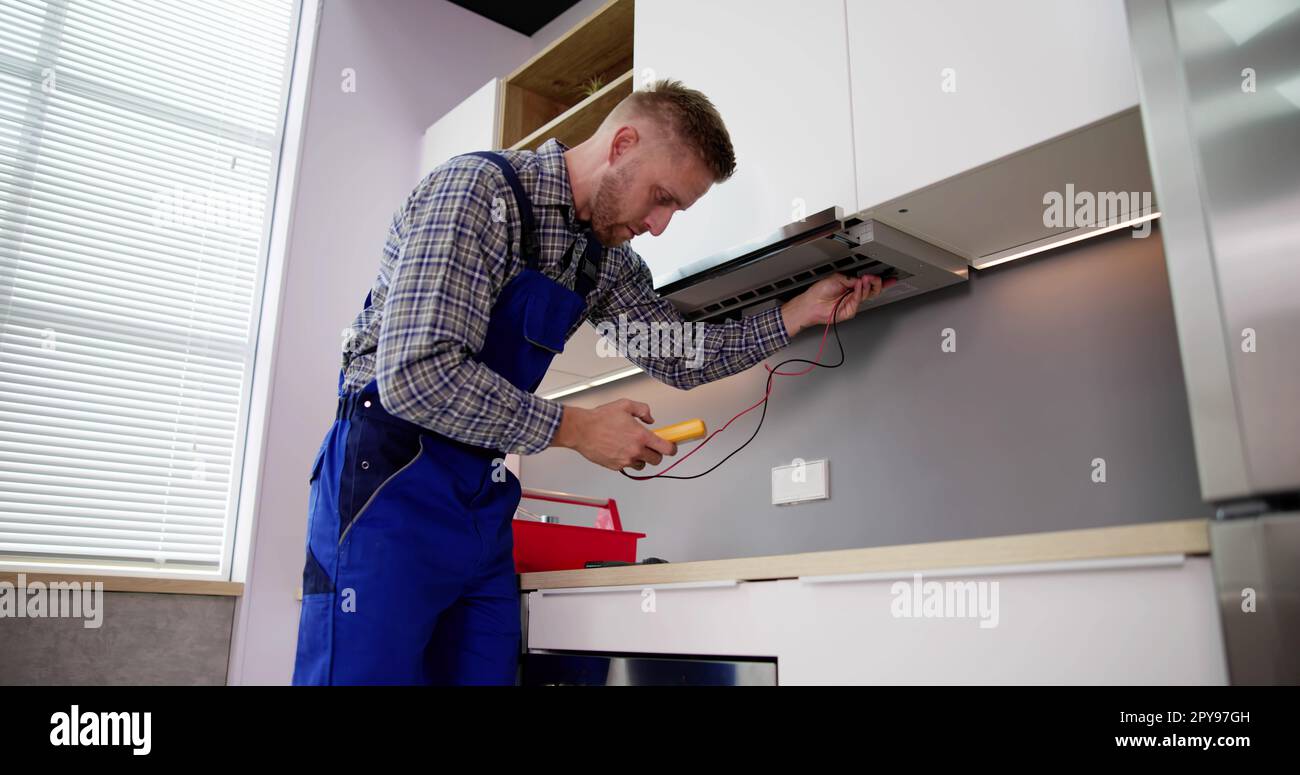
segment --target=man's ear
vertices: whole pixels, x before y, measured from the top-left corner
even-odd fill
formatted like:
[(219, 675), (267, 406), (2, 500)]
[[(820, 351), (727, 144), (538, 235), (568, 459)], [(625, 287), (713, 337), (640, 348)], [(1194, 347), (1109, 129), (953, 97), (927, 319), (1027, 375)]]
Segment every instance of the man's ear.
[(618, 159), (625, 156), (635, 148), (641, 139), (638, 130), (632, 125), (623, 125), (616, 130), (611, 141), (607, 161), (610, 166), (614, 165)]

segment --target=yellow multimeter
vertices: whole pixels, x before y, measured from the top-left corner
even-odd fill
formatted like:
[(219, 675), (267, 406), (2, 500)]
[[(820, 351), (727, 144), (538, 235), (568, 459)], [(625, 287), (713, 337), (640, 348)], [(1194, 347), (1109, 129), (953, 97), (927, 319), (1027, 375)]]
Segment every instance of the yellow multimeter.
[(692, 441), (703, 437), (708, 433), (703, 419), (696, 418), (661, 428), (654, 429), (654, 433), (665, 440), (676, 443)]

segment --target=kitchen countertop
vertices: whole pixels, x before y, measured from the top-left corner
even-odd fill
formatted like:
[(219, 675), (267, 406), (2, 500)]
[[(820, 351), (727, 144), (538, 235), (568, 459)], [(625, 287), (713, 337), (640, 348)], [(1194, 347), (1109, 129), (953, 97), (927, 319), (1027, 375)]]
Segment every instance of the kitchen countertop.
[(1204, 555), (1210, 552), (1207, 519), (1192, 519), (1110, 527), (913, 544), (754, 557), (574, 570), (524, 573), (519, 576), (520, 590), (664, 584), (709, 581), (745, 581), (878, 572), (935, 570), (942, 568), (1107, 559), (1164, 554)]

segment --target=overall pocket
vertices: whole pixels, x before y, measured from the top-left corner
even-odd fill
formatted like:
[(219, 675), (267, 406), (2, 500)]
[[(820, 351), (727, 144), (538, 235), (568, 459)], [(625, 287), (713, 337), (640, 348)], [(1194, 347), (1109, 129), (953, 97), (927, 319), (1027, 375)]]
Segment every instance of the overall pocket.
[(354, 428), (356, 443), (350, 445), (346, 475), (350, 479), (343, 491), (347, 493), (340, 501), (339, 541), (340, 546), (348, 532), (381, 492), (422, 456), (424, 447), (422, 435), (396, 428), (388, 424), (362, 420)]
[(326, 435), (319, 448), (314, 459), (309, 477), (308, 484), (314, 483), (320, 474), (323, 459), (327, 449), (333, 436), (334, 431), (332, 428)]
[(561, 287), (556, 291), (545, 292), (537, 291), (531, 294), (525, 302), (522, 328), (524, 339), (552, 356), (563, 352), (571, 323), (582, 311), (584, 305), (577, 295)]
[(517, 386), (529, 392), (534, 392), (540, 384), (554, 357), (564, 351), (570, 325), (582, 311), (582, 302), (574, 293), (557, 285), (558, 291), (535, 291), (525, 301), (520, 330), (523, 342), (513, 349), (511, 371), (502, 373)]

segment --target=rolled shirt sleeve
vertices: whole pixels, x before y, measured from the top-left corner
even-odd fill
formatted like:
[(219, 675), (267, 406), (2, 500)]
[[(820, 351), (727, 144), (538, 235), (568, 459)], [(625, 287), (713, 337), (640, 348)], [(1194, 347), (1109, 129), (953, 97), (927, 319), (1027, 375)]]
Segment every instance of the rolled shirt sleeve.
[[(690, 328), (680, 335), (682, 343), (691, 342), (691, 347), (650, 354), (642, 347), (622, 354), (659, 381), (681, 389), (689, 389), (748, 369), (789, 343), (789, 336), (779, 306), (748, 318), (717, 323), (689, 323)], [(643, 324), (647, 329), (655, 326), (680, 327), (688, 323), (674, 306), (655, 291), (651, 273), (644, 260), (629, 247), (625, 249), (628, 258), (627, 267), (614, 286), (588, 318), (600, 332), (614, 331), (625, 322)]]

